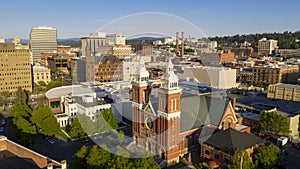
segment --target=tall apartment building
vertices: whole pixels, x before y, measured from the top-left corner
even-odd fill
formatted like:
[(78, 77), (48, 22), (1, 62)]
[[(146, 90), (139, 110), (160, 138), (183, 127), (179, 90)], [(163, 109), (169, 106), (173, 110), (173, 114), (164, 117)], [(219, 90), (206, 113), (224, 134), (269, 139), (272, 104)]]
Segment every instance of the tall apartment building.
[(233, 48), (232, 47), (231, 52), (235, 54), (234, 55), (238, 57), (245, 56), (250, 56), (254, 53), (254, 49), (251, 47), (244, 47), (240, 48)]
[(123, 77), (123, 70), (121, 61), (115, 56), (105, 56), (101, 57), (98, 58), (100, 58), (99, 62), (95, 62), (98, 63), (98, 68), (95, 77), (95, 81), (106, 82), (118, 81), (122, 81)]
[(259, 84), (267, 85), (271, 84), (282, 83), (296, 84), (298, 79), (299, 67), (296, 65), (266, 65), (264, 66), (254, 66), (252, 70), (252, 75), (253, 73), (252, 79), (252, 83)]
[(276, 40), (271, 39), (267, 40), (266, 38), (263, 38), (259, 40), (258, 45), (258, 55), (262, 55), (269, 56), (267, 55), (272, 54), (272, 51), (278, 48), (278, 41)]
[(269, 85), (268, 88), (268, 92), (267, 96), (268, 98), (284, 100), (299, 101), (300, 101), (300, 87), (299, 85), (295, 85), (279, 83), (280, 84)]
[(16, 47), (16, 44), (12, 43), (0, 43), (0, 92), (6, 91), (10, 92), (14, 92), (17, 91), (18, 87), (20, 87), (25, 90), (32, 91), (32, 77), (31, 72), (30, 55), (30, 51), (31, 50), (22, 48)]
[(32, 28), (30, 35), (30, 47), (32, 52), (33, 62), (35, 62), (41, 59), (41, 53), (50, 52), (57, 52), (57, 30), (51, 27), (47, 27), (43, 26), (43, 27)]
[(139, 55), (146, 56), (153, 55), (153, 46), (151, 45), (137, 45), (136, 48), (136, 53)]
[(205, 53), (202, 55), (202, 59), (201, 59), (204, 64), (205, 65), (209, 66), (210, 65), (218, 65), (227, 63), (231, 63), (234, 62), (234, 53), (231, 52), (231, 50), (225, 50), (227, 51), (223, 51), (219, 53)]

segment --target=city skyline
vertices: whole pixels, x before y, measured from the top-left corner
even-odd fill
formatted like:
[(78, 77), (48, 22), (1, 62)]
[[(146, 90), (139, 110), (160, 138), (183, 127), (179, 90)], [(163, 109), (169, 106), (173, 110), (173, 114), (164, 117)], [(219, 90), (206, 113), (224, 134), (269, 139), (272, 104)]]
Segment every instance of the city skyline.
[[(262, 2), (258, 1), (251, 1), (251, 3), (242, 1), (205, 1), (200, 2), (196, 1), (187, 3), (182, 1), (172, 1), (172, 3), (167, 1), (136, 2), (120, 1), (106, 2), (90, 1), (68, 1), (46, 0), (42, 1), (34, 0), (29, 0), (23, 1), (17, 0), (15, 1), (6, 1), (2, 3), (4, 7), (1, 12), (8, 14), (8, 17), (2, 18), (3, 25), (0, 29), (0, 37), (11, 38), (18, 36), (24, 39), (29, 39), (31, 28), (44, 25), (55, 27), (58, 31), (58, 38), (72, 38), (86, 36), (91, 32), (95, 32), (105, 25), (119, 18), (130, 15), (139, 13), (148, 12), (163, 13), (181, 18), (193, 24), (203, 32), (207, 36), (219, 36), (268, 32), (298, 31), (300, 26), (300, 22), (297, 21), (297, 7), (300, 2), (293, 0), (288, 3), (281, 1), (266, 1)], [(143, 26), (151, 29), (142, 19), (136, 21), (141, 23), (140, 28), (142, 30)], [(177, 27), (176, 22), (169, 24), (170, 27)], [(124, 28), (124, 32), (118, 33), (130, 34)], [(153, 29), (156, 29), (154, 24)], [(176, 30), (174, 30), (172, 36)]]

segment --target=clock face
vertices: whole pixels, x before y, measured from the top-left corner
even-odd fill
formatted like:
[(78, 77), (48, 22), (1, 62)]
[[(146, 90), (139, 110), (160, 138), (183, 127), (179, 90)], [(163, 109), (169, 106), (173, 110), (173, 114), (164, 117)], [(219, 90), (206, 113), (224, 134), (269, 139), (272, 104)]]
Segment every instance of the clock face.
[(153, 127), (153, 120), (149, 117), (147, 117), (145, 123), (146, 123), (146, 127), (149, 129), (152, 129)]

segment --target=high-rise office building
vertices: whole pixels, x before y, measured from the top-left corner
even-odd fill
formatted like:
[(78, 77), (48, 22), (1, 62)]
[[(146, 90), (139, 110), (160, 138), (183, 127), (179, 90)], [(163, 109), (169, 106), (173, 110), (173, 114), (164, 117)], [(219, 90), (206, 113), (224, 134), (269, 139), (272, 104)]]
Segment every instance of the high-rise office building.
[(278, 47), (278, 41), (276, 40), (271, 39), (267, 40), (266, 38), (263, 38), (259, 40), (258, 45), (258, 55), (262, 55), (267, 56), (270, 54), (272, 54), (273, 50), (277, 49)]
[(32, 52), (33, 62), (36, 62), (41, 59), (41, 53), (52, 52), (57, 52), (57, 30), (51, 27), (47, 27), (43, 26), (43, 27), (32, 28), (30, 35), (30, 47)]
[(0, 43), (0, 77), (0, 92), (6, 91), (10, 92), (14, 92), (17, 91), (18, 87), (20, 87), (25, 90), (32, 91), (32, 78), (31, 74), (30, 55), (30, 50), (25, 48), (20, 47), (13, 43)]

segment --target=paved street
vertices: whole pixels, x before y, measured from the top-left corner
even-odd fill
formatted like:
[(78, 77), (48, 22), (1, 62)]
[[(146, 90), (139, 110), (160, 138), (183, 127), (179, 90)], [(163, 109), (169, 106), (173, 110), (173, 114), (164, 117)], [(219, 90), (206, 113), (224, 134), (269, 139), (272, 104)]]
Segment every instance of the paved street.
[(287, 168), (289, 169), (299, 169), (300, 167), (300, 149), (295, 148), (291, 146), (289, 146), (286, 150), (286, 155), (284, 159), (279, 163), (281, 163), (289, 167)]
[(30, 148), (33, 150), (47, 156), (48, 157), (58, 161), (66, 159), (68, 160), (84, 145), (92, 145), (93, 143), (92, 141), (86, 142), (88, 143), (81, 143), (81, 141), (69, 141), (67, 142), (56, 138), (52, 139), (56, 142), (53, 144), (51, 144), (40, 135), (37, 135), (35, 140), (35, 144)]
[[(55, 160), (58, 161), (66, 159), (68, 160), (84, 145), (91, 145), (95, 144), (91, 141), (90, 141), (86, 143), (81, 143), (81, 141), (70, 141), (66, 142), (62, 140), (56, 138), (52, 139), (56, 142), (53, 144), (51, 144), (40, 135), (38, 134), (35, 139), (35, 142), (33, 146), (29, 148), (39, 153)], [(2, 127), (4, 127), (4, 132), (0, 133), (1, 134), (5, 136), (11, 140), (17, 142), (16, 138), (14, 134), (12, 121), (11, 120), (11, 116), (10, 118), (6, 118), (6, 124)], [(4, 119), (0, 116), (0, 120)]]

